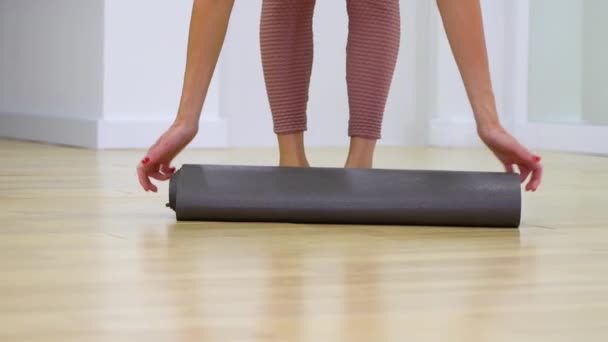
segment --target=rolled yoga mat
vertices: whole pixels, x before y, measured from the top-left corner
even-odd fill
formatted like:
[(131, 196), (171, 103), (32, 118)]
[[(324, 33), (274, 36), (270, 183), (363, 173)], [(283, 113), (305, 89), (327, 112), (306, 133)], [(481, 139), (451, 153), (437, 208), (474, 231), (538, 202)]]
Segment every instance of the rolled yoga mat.
[(516, 228), (520, 225), (521, 195), (519, 174), (476, 172), (325, 168), (292, 168), (249, 166), (185, 165), (171, 179), (168, 207), (174, 209), (178, 221), (219, 221), (354, 224), (501, 227)]

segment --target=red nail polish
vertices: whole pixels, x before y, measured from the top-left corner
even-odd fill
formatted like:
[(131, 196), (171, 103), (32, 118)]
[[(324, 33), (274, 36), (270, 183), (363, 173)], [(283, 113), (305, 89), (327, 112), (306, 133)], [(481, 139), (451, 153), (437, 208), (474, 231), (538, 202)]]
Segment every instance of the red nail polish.
[(146, 164), (150, 162), (150, 158), (148, 157), (147, 157), (143, 159), (142, 162), (144, 164)]
[(171, 173), (175, 173), (176, 169), (177, 168), (173, 167), (170, 169)]

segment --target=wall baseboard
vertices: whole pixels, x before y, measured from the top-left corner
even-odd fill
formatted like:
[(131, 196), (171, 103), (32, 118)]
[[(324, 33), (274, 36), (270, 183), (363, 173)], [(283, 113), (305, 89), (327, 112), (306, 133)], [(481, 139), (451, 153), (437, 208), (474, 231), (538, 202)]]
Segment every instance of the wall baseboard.
[[(0, 137), (4, 137), (93, 149), (114, 149), (149, 148), (171, 123), (171, 119), (154, 118), (150, 119), (133, 118), (121, 119), (87, 119), (51, 116), (22, 113), (0, 113)], [(201, 131), (206, 133), (196, 137), (189, 146), (195, 148), (220, 148), (227, 147), (227, 127), (225, 121), (214, 115), (204, 115), (212, 118), (201, 120)]]
[[(582, 122), (563, 123), (534, 123), (516, 124), (511, 133), (524, 145), (529, 149), (599, 154), (608, 154), (608, 126), (595, 126)], [(474, 147), (483, 146), (482, 141), (478, 138), (474, 121), (442, 119), (431, 120), (429, 145), (441, 147)]]
[(522, 125), (517, 125), (515, 131), (516, 135), (521, 138), (522, 142), (534, 149), (559, 151), (598, 154), (608, 154), (608, 126), (593, 126), (589, 124), (571, 124), (565, 123), (561, 124), (541, 123), (529, 123)]
[(97, 122), (94, 120), (43, 115), (20, 113), (0, 113), (0, 137), (4, 137), (56, 144), (89, 148), (97, 148)]
[(431, 120), (429, 130), (429, 145), (440, 147), (474, 147), (483, 146), (483, 145), (477, 134), (475, 122), (471, 120), (460, 120), (436, 118)]
[[(158, 138), (172, 123), (172, 119), (124, 119), (104, 119), (97, 122), (97, 149), (149, 148)], [(215, 115), (209, 115), (205, 114), (201, 120), (199, 132), (202, 132), (190, 143), (189, 148), (220, 148), (227, 147), (228, 141), (227, 136), (227, 127), (225, 121), (219, 118)], [(209, 120), (205, 117), (211, 117)]]
[[(0, 137), (11, 138), (94, 149), (114, 149), (149, 148), (170, 124), (172, 120), (159, 118), (145, 119), (136, 118), (116, 119), (100, 119), (96, 120), (20, 113), (0, 113)], [(533, 149), (587, 153), (608, 154), (608, 126), (594, 126), (586, 124), (564, 124), (529, 123), (516, 125), (512, 133), (527, 147)], [(446, 119), (432, 119), (430, 124), (428, 145), (442, 147), (478, 147), (483, 145), (477, 135), (474, 121)], [(229, 148), (228, 129), (225, 121), (215, 115), (205, 115), (201, 123), (200, 133), (189, 146), (193, 148)], [(421, 136), (412, 136), (406, 141), (399, 141), (391, 136), (379, 145), (392, 146), (423, 145)], [(311, 140), (310, 146), (324, 146), (323, 141)], [(415, 124), (407, 130), (413, 131)], [(342, 144), (329, 144), (333, 146), (342, 146)]]

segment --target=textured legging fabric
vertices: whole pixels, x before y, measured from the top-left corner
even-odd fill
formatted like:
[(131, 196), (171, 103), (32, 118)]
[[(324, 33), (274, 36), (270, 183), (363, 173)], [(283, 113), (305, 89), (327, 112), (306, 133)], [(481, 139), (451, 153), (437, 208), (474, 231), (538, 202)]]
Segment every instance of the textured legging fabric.
[[(349, 31), (346, 51), (347, 55), (347, 80), (350, 114), (348, 134), (352, 137), (379, 139), (381, 135), (383, 116), (398, 54), (400, 38), (400, 23), (399, 0), (346, 0), (349, 19)], [(282, 134), (301, 132), (307, 130), (307, 119), (306, 114), (313, 57), (313, 14), (316, 0), (263, 0), (260, 32), (262, 59), (267, 90), (272, 113), (275, 133)]]

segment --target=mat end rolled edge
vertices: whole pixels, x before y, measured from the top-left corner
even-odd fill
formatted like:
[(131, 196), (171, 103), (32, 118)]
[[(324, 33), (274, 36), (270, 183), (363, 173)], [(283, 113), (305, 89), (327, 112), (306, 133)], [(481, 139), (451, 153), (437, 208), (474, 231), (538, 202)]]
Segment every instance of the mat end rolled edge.
[(172, 176), (169, 183), (169, 201), (166, 205), (166, 207), (170, 208), (175, 212), (177, 213), (177, 200), (178, 184), (180, 177), (181, 173), (181, 169), (177, 171), (172, 175)]

